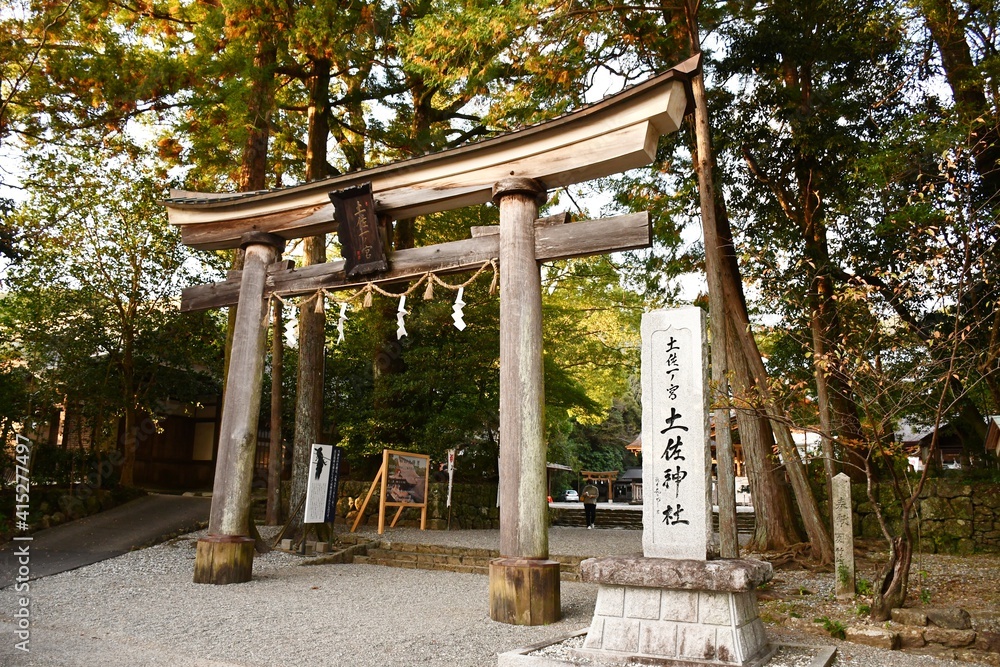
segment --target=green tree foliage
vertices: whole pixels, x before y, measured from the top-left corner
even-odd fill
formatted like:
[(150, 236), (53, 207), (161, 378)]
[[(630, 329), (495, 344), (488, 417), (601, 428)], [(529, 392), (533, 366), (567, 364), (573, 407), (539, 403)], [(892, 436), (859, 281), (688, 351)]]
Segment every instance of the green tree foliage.
[[(31, 155), (31, 170), (25, 182), (30, 198), (16, 210), (16, 221), (24, 239), (19, 250), (25, 259), (9, 268), (6, 280), (8, 291), (1, 302), (4, 337), (39, 387), (46, 389), (51, 405), (62, 401), (83, 406), (87, 417), (109, 427), (103, 435), (113, 435), (116, 418), (123, 418), (126, 434), (135, 430), (140, 412), (156, 416), (169, 398), (190, 401), (216, 390), (211, 370), (217, 366), (219, 328), (213, 315), (181, 315), (174, 304), (179, 289), (197, 279), (204, 269), (179, 243), (177, 232), (168, 228), (158, 200), (164, 184), (151, 176), (132, 146), (109, 146), (105, 150), (39, 151)], [(134, 448), (126, 448), (122, 482), (130, 483)]]
[[(996, 316), (989, 278), (981, 278), (996, 237), (991, 216), (971, 200), (973, 166), (953, 151), (957, 141), (938, 97), (899, 84), (921, 73), (921, 51), (908, 39), (912, 25), (896, 5), (874, 2), (840, 6), (835, 2), (771, 4), (727, 25), (728, 55), (720, 68), (725, 76), (741, 82), (742, 89), (728, 91), (729, 114), (723, 146), (729, 180), (736, 185), (730, 202), (743, 222), (741, 244), (771, 311), (783, 314), (786, 336), (796, 337), (799, 356), (784, 357), (793, 365), (810, 356), (815, 377), (812, 384), (788, 365), (775, 366), (791, 391), (799, 391), (823, 380), (831, 395), (834, 434), (848, 447), (879, 439), (879, 430), (857, 406), (870, 400), (853, 378), (881, 355), (915, 346), (930, 349), (952, 320), (950, 313), (967, 305), (969, 333), (990, 330)], [(970, 443), (983, 438), (982, 390), (972, 388), (990, 384), (996, 365), (987, 337), (977, 333), (981, 354), (966, 346), (964, 372), (951, 380), (952, 398), (946, 419), (956, 421)], [(934, 410), (922, 401), (912, 401), (908, 413), (930, 418)], [(980, 284), (976, 296), (953, 303), (963, 284)], [(902, 365), (892, 384), (900, 387), (908, 373)], [(898, 405), (893, 413), (897, 422), (906, 412)], [(882, 325), (886, 336), (872, 335)]]

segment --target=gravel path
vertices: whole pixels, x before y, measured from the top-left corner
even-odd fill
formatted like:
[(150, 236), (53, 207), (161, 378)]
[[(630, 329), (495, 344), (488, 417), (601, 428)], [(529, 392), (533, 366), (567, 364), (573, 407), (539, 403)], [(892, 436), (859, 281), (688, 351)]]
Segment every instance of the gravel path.
[[(196, 535), (191, 535), (83, 568), (31, 582), (31, 653), (15, 651), (13, 612), (18, 594), (11, 589), (0, 590), (0, 666), (173, 667), (294, 666), (298, 667), (495, 666), (497, 653), (570, 633), (589, 624), (597, 592), (593, 585), (563, 582), (561, 590), (564, 620), (551, 626), (531, 628), (502, 625), (488, 619), (488, 581), (486, 576), (359, 565), (296, 566), (300, 557), (276, 552), (255, 559), (255, 581), (237, 586), (204, 586), (191, 583)], [(554, 528), (551, 534), (552, 553), (626, 553), (637, 550), (638, 531), (592, 531)], [(958, 664), (844, 644), (837, 664), (858, 667), (897, 667)], [(428, 541), (490, 548), (497, 531), (457, 531), (451, 534), (398, 530), (391, 534), (396, 541)], [(802, 636), (799, 640), (816, 644), (816, 637)]]
[(0, 590), (0, 665), (106, 667), (224, 665), (283, 666), (496, 665), (496, 654), (588, 625), (596, 596), (589, 585), (564, 583), (561, 590), (565, 620), (548, 627), (528, 628), (497, 624), (488, 618), (488, 578), (478, 575), (396, 569), (365, 565), (295, 566), (300, 557), (276, 552), (256, 558), (254, 581), (239, 586), (209, 586), (192, 584), (195, 534), (31, 583), (32, 617), (31, 653), (26, 656), (16, 651), (12, 613), (18, 596), (12, 589)]

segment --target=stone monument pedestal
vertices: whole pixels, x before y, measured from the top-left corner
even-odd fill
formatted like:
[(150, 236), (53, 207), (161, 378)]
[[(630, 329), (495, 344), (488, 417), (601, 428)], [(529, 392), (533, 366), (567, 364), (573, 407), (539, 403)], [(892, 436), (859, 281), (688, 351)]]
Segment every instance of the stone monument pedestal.
[(634, 556), (594, 558), (583, 561), (580, 567), (582, 581), (600, 584), (594, 616), (583, 648), (572, 651), (577, 657), (590, 659), (601, 664), (692, 665), (727, 665), (747, 667), (763, 664), (773, 653), (758, 615), (755, 588), (771, 579), (772, 569), (769, 563), (747, 559), (717, 560), (650, 558)]

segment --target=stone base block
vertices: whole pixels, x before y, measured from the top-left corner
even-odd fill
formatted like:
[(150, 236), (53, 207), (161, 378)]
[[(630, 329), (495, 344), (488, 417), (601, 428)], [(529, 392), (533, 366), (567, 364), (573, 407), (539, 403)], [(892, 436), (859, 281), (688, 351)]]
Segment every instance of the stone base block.
[(754, 561), (706, 561), (618, 557), (586, 560), (581, 565), (581, 579), (600, 583), (594, 617), (583, 648), (578, 650), (579, 656), (597, 660), (619, 660), (628, 656), (644, 664), (685, 665), (729, 665), (743, 667), (761, 664), (772, 652), (758, 614), (755, 587), (770, 578), (770, 565)]
[(900, 646), (900, 638), (898, 633), (884, 628), (864, 626), (851, 627), (845, 628), (845, 638), (847, 641), (890, 650), (897, 650)]
[(246, 582), (251, 581), (254, 546), (254, 539), (245, 536), (209, 535), (198, 540), (193, 581), (199, 583), (220, 585)]
[(493, 620), (514, 625), (542, 625), (556, 622), (561, 619), (560, 586), (560, 565), (557, 561), (513, 558), (500, 558), (491, 561), (489, 567), (490, 616)]

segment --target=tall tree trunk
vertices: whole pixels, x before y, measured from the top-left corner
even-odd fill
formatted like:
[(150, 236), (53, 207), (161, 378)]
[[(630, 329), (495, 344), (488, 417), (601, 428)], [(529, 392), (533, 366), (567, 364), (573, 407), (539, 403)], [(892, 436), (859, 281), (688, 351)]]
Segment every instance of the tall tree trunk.
[(737, 337), (745, 359), (749, 364), (753, 379), (774, 433), (776, 441), (810, 544), (813, 558), (823, 564), (833, 562), (833, 546), (829, 533), (821, 516), (813, 491), (809, 485), (801, 459), (788, 427), (788, 419), (767, 385), (767, 375), (759, 350), (751, 332), (749, 321), (735, 322)]
[[(788, 202), (784, 207), (790, 219), (797, 223), (803, 240), (805, 264), (815, 272), (811, 281), (808, 295), (816, 372), (822, 374), (827, 404), (820, 406), (820, 412), (830, 417), (831, 436), (834, 432), (844, 446), (844, 458), (849, 464), (845, 470), (854, 482), (865, 481), (864, 457), (859, 457), (855, 449), (863, 443), (863, 438), (857, 406), (838, 354), (842, 334), (840, 317), (837, 308), (836, 289), (832, 275), (835, 271), (830, 256), (822, 194), (817, 190), (816, 177), (820, 170), (816, 155), (799, 150), (796, 154), (793, 165), (798, 197), (794, 204)], [(804, 118), (814, 114), (812, 105), (813, 75), (811, 65), (786, 62), (786, 86), (800, 94), (800, 111)], [(792, 135), (796, 134), (797, 126), (792, 124)]]
[[(714, 228), (706, 234), (706, 256), (708, 256), (709, 237), (713, 237), (713, 273), (717, 278), (716, 291), (722, 295), (723, 311), (729, 324), (723, 347), (731, 370), (736, 393), (747, 396), (752, 392), (766, 402), (771, 399), (766, 391), (766, 375), (760, 355), (752, 338), (745, 297), (723, 193), (718, 187), (711, 191)], [(755, 532), (754, 547), (764, 549), (781, 549), (800, 541), (792, 519), (789, 492), (773, 459), (774, 432), (766, 420), (755, 413), (738, 410), (737, 415), (758, 526)], [(821, 561), (832, 558), (832, 547), (821, 523), (805, 521), (813, 542), (814, 555)], [(699, 51), (697, 16), (697, 3), (687, 2), (684, 7), (689, 43), (693, 51)], [(817, 505), (808, 484), (798, 484), (794, 488), (804, 515)], [(717, 171), (709, 135), (705, 156), (713, 173)], [(702, 86), (695, 105), (708, 110)], [(774, 429), (785, 429), (787, 443), (791, 443), (786, 424), (775, 420)], [(797, 450), (788, 453), (786, 445), (783, 455), (787, 462), (792, 452), (797, 457)], [(781, 412), (773, 405), (771, 413), (776, 416)]]
[[(294, 508), (305, 494), (309, 463), (310, 446), (322, 439), (325, 348), (325, 311), (322, 295), (317, 295), (316, 300), (304, 303), (299, 315), (299, 357), (298, 361), (293, 458), (292, 487), (289, 505)], [(329, 134), (329, 112), (330, 61), (320, 59), (315, 61), (310, 91), (308, 147), (306, 161), (306, 181), (316, 180), (326, 176), (326, 147)], [(312, 265), (326, 262), (326, 236), (322, 235), (304, 239), (305, 265)], [(292, 520), (292, 526), (301, 526), (304, 511), (300, 510)]]
[[(794, 520), (789, 488), (784, 479), (784, 473), (773, 452), (774, 438), (767, 418), (752, 410), (737, 409), (737, 418), (755, 513), (755, 532), (747, 548), (754, 551), (780, 551), (802, 541)], [(727, 340), (730, 365), (732, 371), (734, 396), (757, 403), (759, 399), (750, 368), (739, 342), (734, 323), (730, 320), (730, 335)]]
[[(734, 460), (730, 421), (730, 402), (726, 356), (728, 332), (723, 277), (723, 260), (719, 245), (715, 215), (716, 190), (713, 179), (714, 160), (710, 140), (710, 130), (703, 77), (700, 73), (691, 81), (695, 107), (695, 120), (696, 150), (694, 156), (695, 171), (697, 176), (705, 248), (707, 281), (709, 286), (711, 346), (711, 377), (716, 395), (714, 403), (722, 405), (713, 410), (717, 469), (717, 498), (719, 509), (720, 556), (724, 558), (739, 558), (739, 549), (737, 536), (734, 475)], [(686, 2), (687, 17), (692, 38), (692, 51), (699, 53), (696, 8)]]
[[(269, 42), (261, 42), (255, 57), (255, 76), (252, 82), (246, 120), (248, 131), (243, 150), (237, 185), (237, 189), (242, 192), (266, 189), (267, 157), (271, 114), (273, 110), (275, 85), (274, 71), (277, 55), (276, 45)], [(222, 405), (218, 409), (224, 409), (225, 397), (237, 309), (235, 305), (228, 308), (226, 337), (224, 353)], [(242, 269), (244, 261), (244, 252), (241, 248), (235, 250), (231, 269), (237, 271)]]
[(826, 474), (827, 498), (832, 501), (832, 479), (838, 473), (832, 437), (833, 431), (828, 390), (824, 368), (824, 361), (826, 357), (824, 338), (821, 331), (821, 323), (817, 313), (814, 308), (810, 322), (813, 344), (813, 353), (814, 375), (817, 391), (818, 414), (820, 422), (821, 433), (821, 445), (824, 461), (824, 469)]
[(136, 403), (136, 393), (134, 373), (134, 339), (127, 330), (123, 336), (122, 365), (122, 378), (125, 401), (124, 448), (119, 480), (120, 486), (134, 486), (134, 469), (136, 456), (137, 438), (137, 423), (138, 409)]
[(239, 191), (250, 191), (266, 189), (267, 158), (270, 124), (274, 101), (275, 81), (274, 72), (277, 56), (277, 48), (274, 43), (264, 42), (258, 46), (254, 71), (256, 75), (252, 81), (247, 112), (247, 123), (249, 130), (244, 146), (239, 176)]
[[(947, 81), (951, 90), (959, 117), (968, 128), (969, 144), (977, 171), (982, 181), (982, 198), (990, 209), (1000, 207), (1000, 121), (987, 96), (983, 74), (975, 65), (966, 32), (966, 23), (952, 0), (920, 0), (917, 5), (938, 48)], [(954, 397), (961, 403), (958, 428), (964, 433), (963, 444), (971, 461), (986, 461), (989, 457), (979, 445), (984, 420), (979, 410), (966, 395), (959, 380), (953, 379), (951, 383)], [(996, 401), (1000, 399), (1000, 391), (991, 377), (988, 385)]]
[(331, 131), (347, 163), (347, 171), (351, 172), (364, 169), (366, 165), (365, 141), (367, 129), (367, 121), (362, 103), (365, 92), (364, 86), (371, 68), (370, 64), (359, 68), (355, 67), (351, 76), (343, 78), (347, 89), (338, 106), (344, 108), (344, 121), (333, 123)]
[(49, 411), (48, 428), (48, 432), (46, 438), (48, 444), (54, 447), (58, 445), (59, 428), (61, 417), (61, 409), (53, 408)]
[[(835, 298), (833, 280), (828, 274), (829, 260), (824, 230), (820, 240), (807, 243), (807, 253), (820, 273), (813, 280), (809, 296), (814, 365), (817, 378), (820, 419), (826, 416), (829, 420), (829, 431), (824, 430), (824, 437), (836, 434), (842, 446), (841, 460), (846, 462), (846, 472), (854, 483), (865, 482), (865, 468), (864, 457), (859, 454), (858, 448), (863, 446), (864, 439), (856, 405), (850, 383), (834, 350), (838, 347), (841, 326)], [(819, 392), (819, 383), (823, 385), (823, 392)]]
[(951, 0), (920, 0), (917, 4), (939, 51), (946, 78), (951, 89), (959, 116), (968, 127), (969, 143), (977, 170), (983, 182), (985, 199), (990, 200), (993, 207), (1000, 205), (996, 198), (1000, 191), (1000, 134), (995, 110), (991, 109), (985, 92), (983, 77), (974, 64), (966, 34), (966, 23)]

